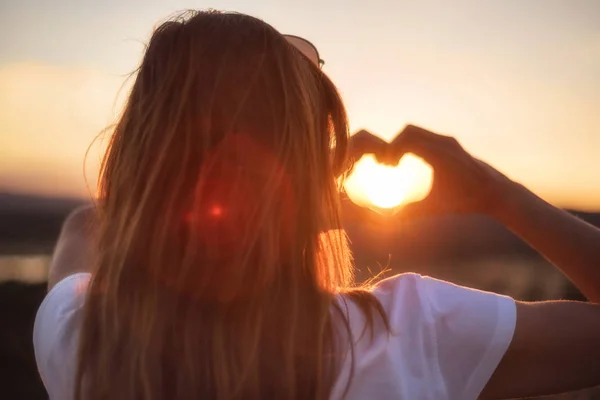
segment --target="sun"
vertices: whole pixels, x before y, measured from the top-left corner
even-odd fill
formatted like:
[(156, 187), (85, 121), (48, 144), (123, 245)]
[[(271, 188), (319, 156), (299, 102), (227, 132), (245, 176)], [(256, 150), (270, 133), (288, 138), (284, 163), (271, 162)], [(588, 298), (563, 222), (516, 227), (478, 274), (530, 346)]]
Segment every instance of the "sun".
[(373, 208), (386, 209), (393, 209), (405, 204), (423, 199), (428, 193), (431, 186), (432, 172), (431, 167), (426, 164), (419, 158), (410, 154), (406, 154), (397, 166), (386, 166), (378, 163), (372, 155), (365, 156), (357, 162), (351, 174), (345, 182), (344, 187), (351, 200), (357, 204)]

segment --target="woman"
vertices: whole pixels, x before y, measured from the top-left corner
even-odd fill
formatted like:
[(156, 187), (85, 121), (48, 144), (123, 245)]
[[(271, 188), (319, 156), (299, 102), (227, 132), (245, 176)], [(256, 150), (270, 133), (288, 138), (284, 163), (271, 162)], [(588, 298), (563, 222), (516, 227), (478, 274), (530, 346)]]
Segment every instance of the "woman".
[[(36, 357), (41, 376), (52, 399), (463, 399), (516, 397), (571, 390), (600, 383), (600, 309), (597, 305), (571, 302), (521, 303), (500, 295), (473, 290), (414, 274), (399, 275), (372, 286), (353, 286), (351, 257), (343, 231), (326, 228), (340, 226), (337, 178), (347, 169), (348, 130), (344, 105), (333, 84), (318, 67), (318, 54), (296, 49), (272, 27), (247, 15), (212, 12), (194, 12), (160, 26), (153, 34), (102, 166), (97, 209), (77, 211), (66, 220), (51, 266), (48, 295), (38, 311), (34, 333)], [(432, 196), (409, 212), (430, 213), (444, 211), (485, 213), (504, 223), (561, 268), (594, 303), (600, 301), (600, 231), (549, 205), (463, 150), (455, 140), (409, 126), (390, 146), (363, 133), (350, 144), (356, 158), (368, 151), (393, 164), (407, 151), (423, 157), (436, 170)]]

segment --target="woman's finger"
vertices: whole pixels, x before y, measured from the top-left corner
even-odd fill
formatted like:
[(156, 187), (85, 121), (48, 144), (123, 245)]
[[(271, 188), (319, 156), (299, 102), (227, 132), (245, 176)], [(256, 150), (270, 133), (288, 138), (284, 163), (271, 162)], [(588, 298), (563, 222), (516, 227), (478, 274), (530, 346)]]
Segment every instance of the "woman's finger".
[(362, 130), (350, 137), (350, 156), (356, 161), (366, 154), (374, 154), (377, 158), (381, 158), (388, 148), (389, 144), (382, 139), (365, 130)]
[(422, 128), (412, 125), (408, 125), (394, 140), (390, 145), (386, 158), (398, 160), (407, 153), (412, 153), (422, 158), (434, 168), (434, 169), (445, 161), (447, 157), (456, 152), (461, 147), (454, 138), (433, 133)]

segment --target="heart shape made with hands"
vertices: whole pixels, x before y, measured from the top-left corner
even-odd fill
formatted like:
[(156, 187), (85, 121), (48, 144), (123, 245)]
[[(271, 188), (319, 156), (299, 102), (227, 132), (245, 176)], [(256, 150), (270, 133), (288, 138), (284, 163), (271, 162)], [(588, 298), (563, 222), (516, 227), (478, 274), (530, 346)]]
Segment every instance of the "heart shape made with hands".
[(410, 153), (403, 155), (396, 165), (388, 165), (381, 163), (376, 159), (383, 159), (383, 154), (392, 144), (366, 131), (361, 131), (351, 138), (352, 156), (356, 159), (352, 171), (344, 183), (344, 189), (350, 200), (359, 206), (367, 208), (382, 214), (393, 214), (399, 211), (404, 205), (422, 200), (428, 195), (431, 189), (433, 180), (433, 168), (420, 158)]

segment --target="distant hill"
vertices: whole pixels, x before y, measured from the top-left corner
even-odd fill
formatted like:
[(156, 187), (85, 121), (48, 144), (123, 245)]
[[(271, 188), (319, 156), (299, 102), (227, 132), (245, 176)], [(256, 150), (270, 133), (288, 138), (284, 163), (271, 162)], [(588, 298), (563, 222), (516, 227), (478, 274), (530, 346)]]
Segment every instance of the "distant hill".
[[(495, 221), (480, 215), (459, 216), (451, 215), (427, 219), (403, 221), (397, 218), (381, 218), (369, 211), (355, 205), (348, 200), (343, 202), (344, 227), (350, 238), (357, 263), (368, 264), (386, 262), (392, 253), (392, 262), (416, 264), (428, 264), (451, 260), (465, 260), (516, 255), (523, 256), (532, 256), (536, 253), (518, 238)], [(12, 194), (0, 194), (0, 254), (14, 253), (50, 253), (59, 233), (61, 224), (70, 211), (76, 207), (85, 204), (85, 200), (65, 198), (51, 198)], [(600, 227), (600, 213), (570, 212), (593, 224)]]
[(51, 252), (63, 221), (70, 211), (80, 205), (86, 204), (82, 199), (56, 198), (2, 193), (0, 197), (0, 254), (24, 254), (47, 253)]
[[(373, 252), (379, 255), (393, 253), (393, 260), (403, 263), (422, 264), (439, 263), (440, 261), (457, 260), (466, 261), (490, 257), (503, 258), (514, 256), (522, 257), (535, 256), (536, 252), (520, 239), (497, 222), (483, 215), (448, 215), (417, 220), (403, 220), (398, 218), (379, 216), (346, 200), (343, 207), (345, 219), (344, 227), (355, 247), (360, 249), (369, 248), (368, 253)], [(600, 228), (600, 213), (589, 213), (572, 210), (567, 211)]]

